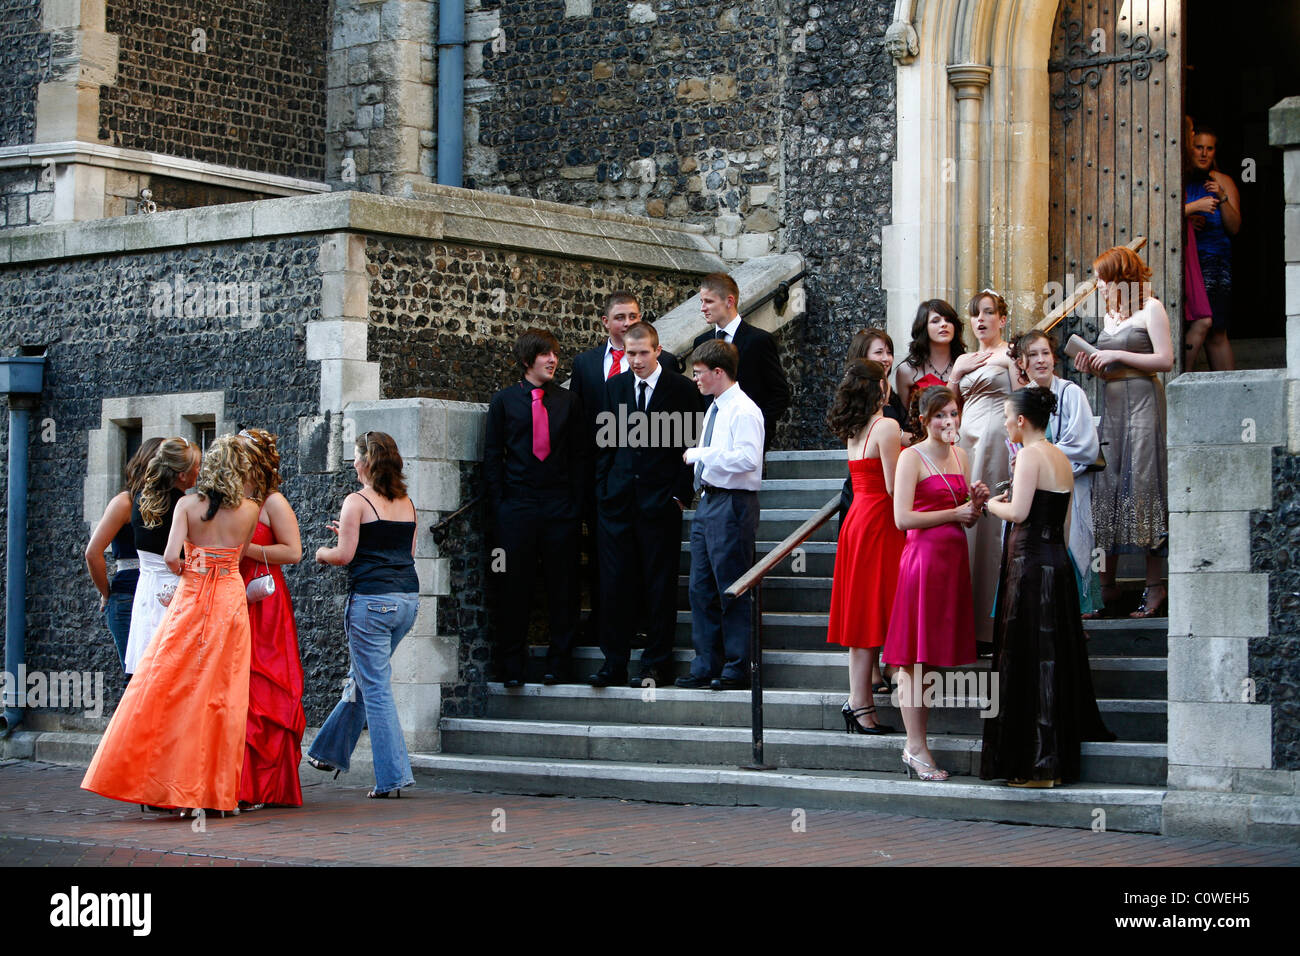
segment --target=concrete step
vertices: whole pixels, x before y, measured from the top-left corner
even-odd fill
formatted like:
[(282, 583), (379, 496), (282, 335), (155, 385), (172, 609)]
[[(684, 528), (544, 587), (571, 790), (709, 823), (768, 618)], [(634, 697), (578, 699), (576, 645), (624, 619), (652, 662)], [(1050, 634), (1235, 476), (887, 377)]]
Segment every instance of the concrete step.
[[(685, 727), (673, 725), (506, 720), (482, 718), (443, 718), (440, 723), (443, 753), (561, 759), (608, 760), (645, 763), (740, 765), (748, 761), (753, 741), (749, 727)], [(765, 761), (780, 768), (810, 770), (850, 770), (905, 773), (899, 756), (905, 739), (899, 722), (894, 725), (898, 733), (879, 736), (851, 735), (840, 731), (764, 728)], [(1165, 743), (1124, 741), (1083, 744), (1081, 775), (1085, 782), (1107, 782), (1157, 786), (1166, 781)], [(928, 742), (939, 766), (961, 776), (979, 776), (982, 736), (931, 734)], [(748, 692), (726, 692), (748, 700)]]
[(1116, 784), (1079, 784), (1048, 790), (1024, 790), (959, 776), (940, 783), (909, 780), (896, 773), (809, 771), (750, 771), (728, 766), (668, 765), (607, 761), (472, 756), (443, 753), (410, 755), (417, 780), (441, 787), (487, 792), (615, 798), (724, 806), (762, 806), (813, 809), (862, 809), (935, 818), (1082, 828), (1102, 826), (1109, 831), (1160, 833), (1165, 788)]
[(825, 450), (783, 451), (768, 452), (765, 457), (765, 477), (772, 479), (826, 479), (837, 478), (842, 482), (847, 475), (847, 454), (843, 447)]
[[(830, 606), (833, 578), (808, 575), (781, 576), (775, 574), (765, 577), (761, 589), (763, 610), (781, 613), (806, 613), (826, 615)], [(679, 575), (678, 590), (678, 607), (689, 608), (689, 577)]]
[[(759, 526), (756, 540), (782, 541), (818, 512), (818, 508), (760, 508)], [(807, 540), (834, 542), (838, 534), (838, 521), (833, 518), (826, 522), (811, 535)], [(684, 512), (683, 541), (689, 541), (690, 531), (690, 523), (694, 516), (694, 509)]]
[[(765, 651), (763, 658), (764, 687), (772, 689), (828, 690), (846, 694), (848, 690), (848, 651), (822, 650)], [(1096, 656), (1090, 659), (1094, 692), (1099, 697), (1147, 700), (1164, 700), (1166, 696), (1167, 663), (1165, 658)], [(583, 683), (603, 664), (603, 653), (596, 647), (576, 647), (573, 652), (573, 683)], [(539, 682), (544, 671), (546, 647), (538, 646), (532, 648), (526, 677), (531, 682)], [(674, 649), (674, 676), (686, 676), (695, 652), (685, 647)], [(988, 671), (991, 660), (982, 658), (969, 667), (956, 669), (963, 671)], [(635, 672), (640, 656), (639, 649), (632, 649), (630, 668)]]
[[(835, 540), (808, 540), (788, 556), (772, 571), (771, 575), (805, 575), (830, 578), (833, 574), (837, 544)], [(690, 545), (687, 537), (682, 544), (679, 574), (685, 576), (689, 574), (690, 564)], [(777, 547), (780, 542), (773, 540), (761, 540), (756, 543), (756, 555), (761, 558)]]
[[(489, 683), (486, 718), (506, 720), (656, 724), (686, 726), (751, 727), (751, 708), (749, 695), (674, 688), (593, 687), (581, 685), (544, 686), (537, 683), (507, 690), (499, 683)], [(765, 728), (820, 730), (845, 732), (841, 709), (847, 697), (846, 691), (765, 689), (763, 703)], [(1097, 702), (1106, 726), (1123, 741), (1164, 742), (1167, 724), (1167, 707), (1164, 701), (1102, 699)], [(936, 734), (983, 735), (982, 722), (977, 705), (969, 707), (935, 707), (929, 715), (929, 730)], [(882, 721), (900, 728), (901, 719), (889, 694), (879, 694), (874, 699)]]
[(759, 494), (760, 509), (820, 509), (830, 498), (838, 498), (842, 491), (844, 479), (847, 475), (847, 464), (843, 462), (839, 478), (777, 479), (763, 479)]

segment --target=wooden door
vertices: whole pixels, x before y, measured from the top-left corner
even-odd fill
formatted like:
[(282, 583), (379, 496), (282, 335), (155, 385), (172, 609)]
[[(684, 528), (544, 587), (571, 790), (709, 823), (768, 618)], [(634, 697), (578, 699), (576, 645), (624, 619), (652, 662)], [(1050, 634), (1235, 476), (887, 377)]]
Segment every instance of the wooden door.
[[(1064, 286), (1066, 295), (1091, 276), (1091, 263), (1099, 253), (1144, 235), (1148, 242), (1140, 253), (1152, 270), (1153, 294), (1164, 303), (1171, 317), (1177, 373), (1181, 368), (1182, 260), (1182, 0), (1063, 0), (1057, 12), (1049, 69), (1052, 117), (1050, 145), (1051, 193), (1049, 235), (1051, 280)], [(1094, 341), (1100, 316), (1095, 298), (1056, 328), (1061, 341), (1076, 332)]]

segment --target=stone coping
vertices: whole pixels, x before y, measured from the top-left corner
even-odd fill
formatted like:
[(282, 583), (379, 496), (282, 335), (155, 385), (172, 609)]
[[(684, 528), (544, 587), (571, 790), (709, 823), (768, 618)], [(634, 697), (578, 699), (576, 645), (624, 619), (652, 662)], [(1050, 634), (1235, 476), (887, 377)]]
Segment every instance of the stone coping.
[(437, 186), (420, 199), (405, 199), (352, 191), (245, 202), (73, 223), (21, 227), (0, 232), (0, 264), (32, 263), (79, 256), (99, 256), (208, 243), (345, 231), (499, 247), (568, 258), (614, 262), (627, 266), (705, 274), (725, 267), (703, 235), (649, 220), (594, 213), (586, 209)]
[(282, 196), (328, 192), (332, 188), (324, 182), (216, 164), (172, 155), (73, 140), (59, 142), (26, 144), (0, 148), (0, 168), (43, 165), (48, 159), (60, 165), (79, 163), (87, 165), (167, 177)]

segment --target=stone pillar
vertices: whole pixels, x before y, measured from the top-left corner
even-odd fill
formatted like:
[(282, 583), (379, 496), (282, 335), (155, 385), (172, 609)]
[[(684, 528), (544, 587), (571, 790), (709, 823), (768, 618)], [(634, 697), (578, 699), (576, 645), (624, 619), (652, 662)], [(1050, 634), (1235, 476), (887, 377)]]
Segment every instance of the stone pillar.
[(1283, 150), (1284, 198), (1285, 202), (1284, 217), (1285, 299), (1286, 325), (1289, 434), (1288, 449), (1291, 453), (1300, 453), (1300, 96), (1291, 96), (1270, 109), (1270, 144)]
[[(99, 143), (99, 104), (101, 87), (116, 82), (118, 59), (118, 36), (105, 32), (105, 0), (45, 0), (42, 6), (42, 26), (50, 34), (51, 56), (49, 79), (39, 85), (37, 93), (35, 143), (73, 142)], [(54, 168), (54, 202), (47, 219), (44, 212), (31, 214), (32, 221), (65, 222), (103, 218), (105, 205), (106, 169), (79, 162)]]
[[(392, 435), (403, 458), (409, 496), (417, 508), (416, 565), (420, 583), (419, 612), (414, 626), (392, 658), (393, 686), (398, 712), (409, 750), (433, 753), (440, 749), (438, 726), (441, 715), (442, 685), (457, 683), (459, 640), (438, 633), (437, 598), (450, 594), (449, 557), (438, 552), (430, 528), (439, 517), (461, 508), (463, 494), (472, 494), (473, 489), (462, 490), (459, 479), (461, 461), (481, 460), (486, 409), (484, 405), (427, 399), (351, 402), (344, 414), (344, 433), (347, 437), (375, 429)], [(350, 462), (354, 453), (351, 440), (345, 443), (344, 458)]]
[(957, 231), (959, 238), (956, 254), (956, 273), (957, 307), (980, 287), (980, 225), (984, 217), (980, 190), (980, 115), (983, 96), (992, 74), (991, 67), (977, 64), (948, 65), (949, 80), (955, 91), (958, 115), (958, 154), (956, 169), (958, 194), (957, 211)]
[(327, 56), (326, 179), (337, 187), (408, 196), (411, 182), (432, 182), (434, 166), (435, 94), (434, 43), (436, 28), (436, 5), (424, 0), (340, 0), (335, 4), (331, 49)]
[[(1270, 111), (1271, 142), (1285, 153), (1288, 369), (1182, 374), (1168, 387), (1170, 527), (1168, 693), (1168, 792), (1163, 805), (1164, 833), (1243, 841), (1300, 844), (1300, 802), (1296, 798), (1300, 769), (1280, 757), (1296, 728), (1278, 720), (1275, 707), (1285, 707), (1294, 679), (1294, 634), (1284, 633), (1288, 601), (1270, 600), (1270, 592), (1288, 585), (1290, 543), (1296, 538), (1287, 516), (1295, 509), (1295, 490), (1285, 482), (1274, 487), (1275, 463), (1287, 464), (1285, 450), (1297, 451), (1300, 368), (1300, 97), (1292, 97)], [(1261, 543), (1260, 528), (1272, 529), (1273, 544)], [(1262, 688), (1274, 703), (1256, 702)]]

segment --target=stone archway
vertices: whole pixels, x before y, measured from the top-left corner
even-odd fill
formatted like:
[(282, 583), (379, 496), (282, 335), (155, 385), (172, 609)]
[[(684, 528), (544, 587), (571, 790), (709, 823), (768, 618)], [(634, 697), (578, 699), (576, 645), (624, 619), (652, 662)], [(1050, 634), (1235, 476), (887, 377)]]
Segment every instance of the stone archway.
[(884, 284), (888, 297), (889, 330), (901, 347), (908, 339), (915, 306), (922, 299), (940, 295), (961, 308), (973, 292), (989, 284), (1007, 295), (1015, 329), (1029, 326), (1041, 316), (1045, 285), (1049, 278), (1048, 249), (1050, 97), (1047, 69), (1056, 5), (1000, 0), (897, 0), (889, 47), (897, 63), (897, 163), (894, 176), (892, 222), (884, 234)]

